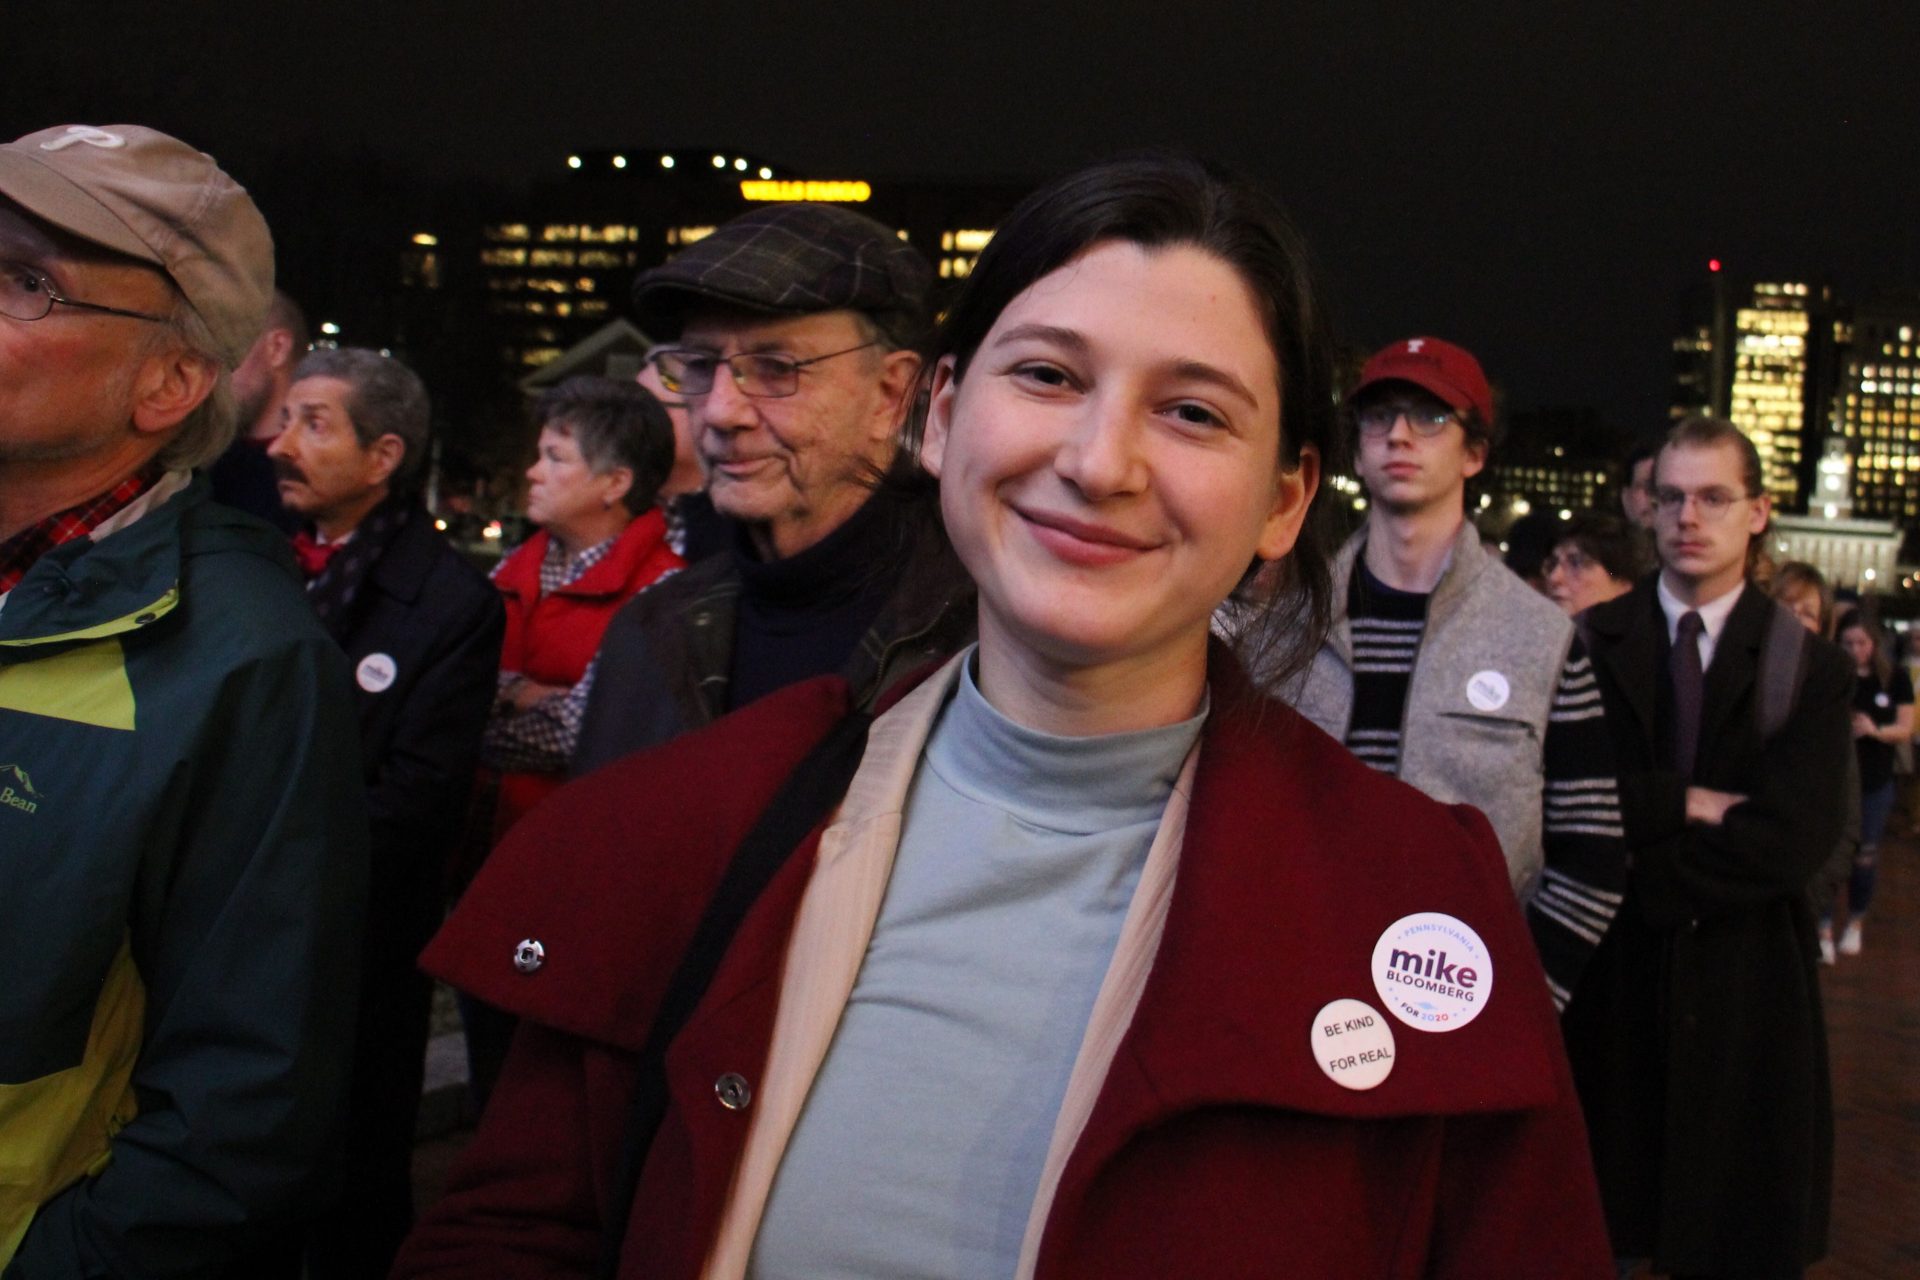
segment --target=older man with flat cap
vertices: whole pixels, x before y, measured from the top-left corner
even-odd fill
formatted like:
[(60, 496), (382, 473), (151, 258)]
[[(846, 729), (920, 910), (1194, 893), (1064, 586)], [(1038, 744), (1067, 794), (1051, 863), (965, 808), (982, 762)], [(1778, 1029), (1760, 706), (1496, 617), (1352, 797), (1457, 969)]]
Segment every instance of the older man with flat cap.
[(871, 705), (896, 678), (966, 643), (972, 631), (971, 589), (945, 541), (929, 496), (904, 495), (874, 482), (890, 467), (921, 363), (913, 345), (926, 331), (932, 273), (924, 258), (886, 227), (840, 206), (792, 204), (748, 212), (635, 283), (635, 302), (643, 329), (668, 341), (650, 355), (663, 387), (686, 402), (714, 508), (737, 524), (734, 545), (636, 597), (611, 623), (589, 677), (576, 687), (585, 715), (573, 769), (582, 772), (700, 725), (792, 682), (832, 672), (847, 677), (863, 705)]
[(264, 524), (214, 503), (192, 469), (218, 457), (235, 430), (230, 374), (263, 326), (273, 285), (271, 236), (252, 200), (208, 157), (150, 128), (57, 126), (0, 146), (0, 932), (10, 952), (0, 999), (0, 1263), (6, 1278), (214, 1275), (305, 1210), (342, 1111), (367, 867), (367, 829), (346, 663), (311, 614), (283, 541)]

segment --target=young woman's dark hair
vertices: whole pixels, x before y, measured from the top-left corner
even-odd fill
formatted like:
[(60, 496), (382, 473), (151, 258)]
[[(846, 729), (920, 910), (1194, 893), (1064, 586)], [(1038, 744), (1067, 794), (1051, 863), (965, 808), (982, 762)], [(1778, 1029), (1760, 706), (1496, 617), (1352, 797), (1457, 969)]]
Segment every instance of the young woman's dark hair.
[[(1075, 171), (1030, 194), (1007, 217), (980, 256), (930, 344), (919, 403), (939, 361), (952, 356), (958, 380), (1006, 307), (1028, 287), (1101, 242), (1121, 241), (1152, 249), (1188, 245), (1212, 254), (1234, 269), (1253, 296), (1280, 370), (1280, 463), (1288, 471), (1298, 466), (1304, 445), (1319, 451), (1321, 479), (1342, 469), (1330, 328), (1307, 248), (1278, 202), (1246, 180), (1208, 161), (1177, 153), (1154, 153), (1121, 158)], [(1328, 520), (1329, 504), (1315, 501), (1292, 551), (1259, 588), (1264, 607), (1244, 610), (1238, 642), (1247, 665), (1276, 685), (1303, 670), (1321, 644), (1331, 618), (1330, 558), (1338, 539)], [(1256, 562), (1235, 595), (1252, 602)], [(908, 438), (917, 444), (921, 423), (916, 420)]]
[(1628, 584), (1637, 581), (1653, 568), (1644, 548), (1644, 537), (1622, 517), (1605, 511), (1588, 510), (1577, 513), (1562, 525), (1555, 543), (1573, 543), (1583, 554), (1600, 565), (1611, 578)]
[(1893, 666), (1884, 631), (1857, 609), (1852, 609), (1839, 615), (1834, 628), (1834, 638), (1838, 643), (1847, 631), (1858, 629), (1873, 645), (1872, 664), (1875, 674), (1884, 687), (1892, 680)]

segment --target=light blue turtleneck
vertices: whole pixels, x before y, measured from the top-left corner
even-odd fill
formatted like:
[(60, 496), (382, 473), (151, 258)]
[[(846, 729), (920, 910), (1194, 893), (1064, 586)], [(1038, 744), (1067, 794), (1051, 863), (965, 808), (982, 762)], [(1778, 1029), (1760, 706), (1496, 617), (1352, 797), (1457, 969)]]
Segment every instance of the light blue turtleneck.
[(1012, 1275), (1066, 1084), (1164, 806), (1205, 715), (1155, 730), (1087, 738), (1058, 737), (1022, 727), (993, 710), (973, 684), (971, 658), (933, 731), (906, 803), (901, 843), (876, 926), (849, 1002), (775, 1180), (748, 1272), (756, 1280), (870, 1277), (874, 1280), (1003, 1280)]

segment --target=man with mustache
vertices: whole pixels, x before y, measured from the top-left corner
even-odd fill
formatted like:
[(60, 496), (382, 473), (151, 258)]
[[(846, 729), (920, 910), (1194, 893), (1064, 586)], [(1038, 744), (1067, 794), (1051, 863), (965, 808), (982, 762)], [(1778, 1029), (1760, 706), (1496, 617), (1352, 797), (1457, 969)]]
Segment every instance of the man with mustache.
[(0, 146), (0, 932), (9, 953), (0, 989), (0, 1268), (8, 1277), (215, 1276), (292, 1222), (323, 1189), (344, 1106), (367, 872), (367, 830), (344, 662), (306, 607), (282, 537), (214, 500), (194, 470), (217, 458), (235, 431), (231, 376), (265, 321), (274, 278), (271, 236), (254, 202), (208, 155), (144, 126), (50, 127)]
[(1515, 892), (1524, 904), (1557, 1007), (1564, 1007), (1586, 962), (1614, 919), (1625, 874), (1625, 849), (1611, 749), (1590, 663), (1567, 617), (1486, 551), (1465, 510), (1467, 482), (1485, 468), (1497, 429), (1490, 387), (1476, 358), (1440, 338), (1418, 337), (1394, 343), (1370, 357), (1348, 399), (1357, 436), (1356, 468), (1370, 499), (1366, 520), (1335, 561), (1335, 624), (1297, 694), (1298, 707), (1365, 761), (1446, 802), (1473, 804), (1487, 815), (1499, 836)]
[(609, 625), (594, 665), (575, 688), (586, 709), (573, 769), (580, 774), (628, 752), (665, 741), (788, 684), (820, 674), (841, 673), (867, 707), (898, 677), (966, 642), (971, 630), (971, 592), (940, 530), (930, 494), (901, 495), (875, 484), (890, 464), (922, 363), (912, 346), (927, 328), (931, 270), (923, 257), (887, 228), (843, 207), (794, 203), (748, 212), (635, 282), (635, 303), (643, 330), (665, 341), (649, 358), (667, 395), (686, 402), (714, 508), (735, 523), (733, 545), (634, 599)]
[(383, 1276), (412, 1219), (410, 1164), (432, 988), (413, 961), (440, 921), (446, 862), (461, 839), (484, 726), (494, 697), (505, 618), (497, 590), (452, 548), (419, 501), (429, 444), (429, 400), (419, 378), (398, 361), (365, 349), (315, 351), (299, 363), (285, 403), (283, 427), (271, 446), (283, 504), (309, 523), (294, 539), (311, 606), (351, 663), (374, 844), (345, 1157), (349, 1173), (342, 1201), (316, 1226), (308, 1246), (308, 1276)]

